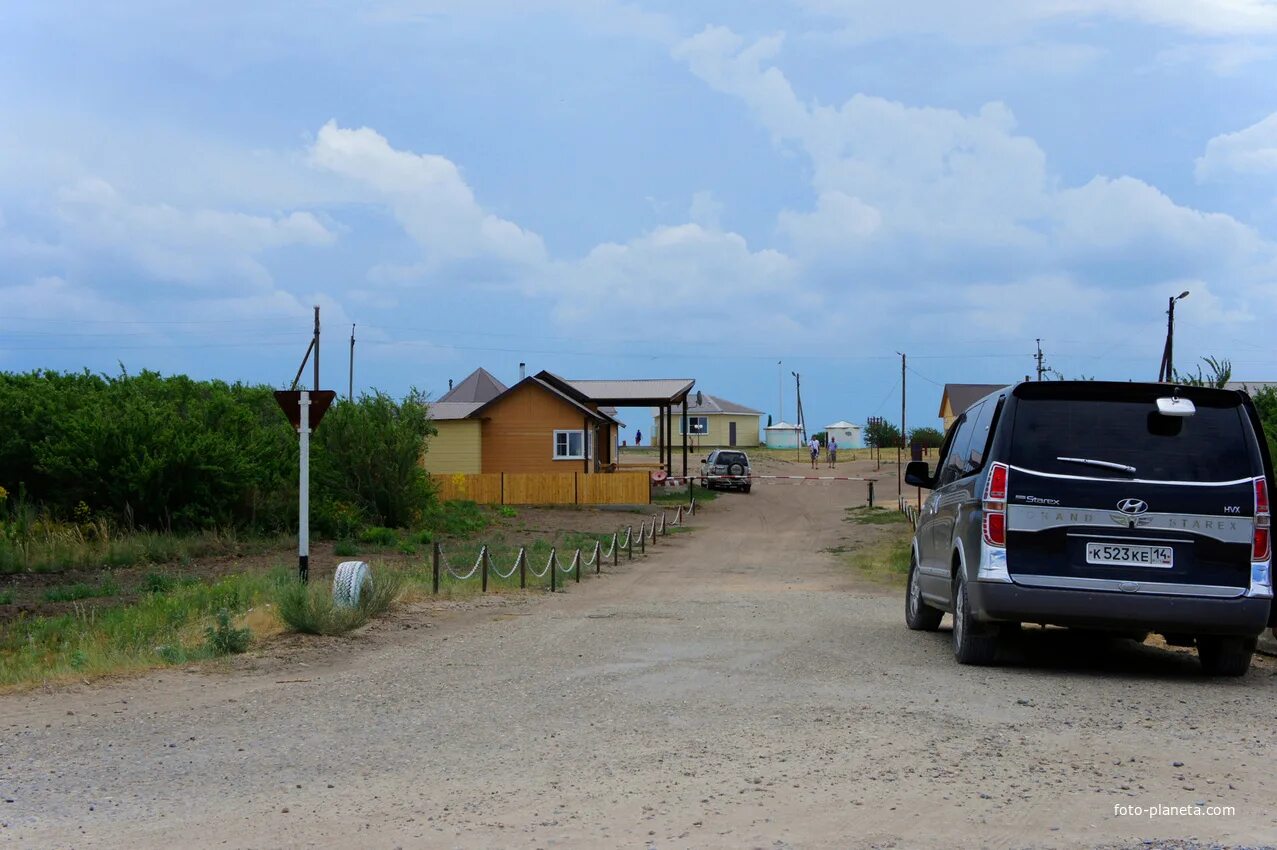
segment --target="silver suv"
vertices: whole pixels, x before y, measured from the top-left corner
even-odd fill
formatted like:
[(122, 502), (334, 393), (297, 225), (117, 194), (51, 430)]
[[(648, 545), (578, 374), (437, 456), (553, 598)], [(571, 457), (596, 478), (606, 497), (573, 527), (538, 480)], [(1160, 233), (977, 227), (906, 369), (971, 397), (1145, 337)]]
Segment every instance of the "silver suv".
[(701, 485), (710, 489), (727, 488), (736, 488), (747, 494), (751, 489), (751, 469), (749, 459), (745, 452), (734, 449), (721, 449), (713, 451), (707, 458), (702, 459), (701, 474)]
[(1204, 670), (1215, 675), (1243, 675), (1247, 670), (1261, 630), (1274, 624), (1270, 503), (1272, 464), (1255, 407), (1246, 393), (1162, 384), (1051, 381), (1022, 383), (990, 394), (963, 413), (950, 429), (934, 472), (922, 461), (908, 464), (904, 481), (932, 491), (919, 514), (913, 545), (905, 616), (909, 629), (936, 630), (944, 613), (952, 612), (954, 653), (961, 663), (991, 664), (1001, 636), (1027, 622), (1125, 634), (1162, 633), (1171, 645), (1196, 646)]

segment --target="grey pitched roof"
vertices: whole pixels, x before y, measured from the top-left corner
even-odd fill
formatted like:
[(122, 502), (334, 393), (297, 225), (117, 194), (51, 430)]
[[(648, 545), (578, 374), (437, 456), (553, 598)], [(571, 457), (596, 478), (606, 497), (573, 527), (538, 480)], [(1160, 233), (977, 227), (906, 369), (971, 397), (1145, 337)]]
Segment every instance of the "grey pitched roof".
[(478, 368), (449, 391), (439, 398), (437, 402), (451, 402), (484, 403), (490, 401), (506, 391), (507, 387), (483, 368)]
[(482, 405), (478, 402), (432, 402), (428, 407), (431, 418), (437, 421), (465, 419)]
[(940, 409), (937, 415), (943, 416), (943, 402), (944, 396), (948, 397), (952, 411), (955, 415), (959, 415), (978, 400), (991, 393), (1003, 388), (1006, 384), (969, 384), (947, 383), (944, 387)]
[(1259, 381), (1230, 381), (1225, 386), (1226, 389), (1233, 390), (1241, 390), (1252, 394), (1264, 389), (1277, 388), (1277, 382)]
[(567, 379), (547, 371), (543, 371), (536, 376), (549, 383), (559, 383), (584, 398), (592, 401), (624, 406), (628, 404), (639, 405), (654, 404), (678, 397), (689, 391), (694, 384), (694, 379), (644, 379), (622, 380), (577, 380)]
[[(702, 403), (697, 405), (695, 393), (688, 395), (688, 414), (703, 415), (733, 414), (762, 416), (762, 412), (710, 394), (701, 392)], [(675, 409), (677, 413), (680, 408), (676, 405)]]

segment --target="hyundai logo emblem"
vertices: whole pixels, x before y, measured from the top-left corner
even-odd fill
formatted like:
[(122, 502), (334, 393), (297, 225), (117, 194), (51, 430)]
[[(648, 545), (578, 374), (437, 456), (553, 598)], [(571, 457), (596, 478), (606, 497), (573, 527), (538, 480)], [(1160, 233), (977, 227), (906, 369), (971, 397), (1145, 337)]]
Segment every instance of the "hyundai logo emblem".
[(1124, 513), (1128, 514), (1137, 515), (1147, 512), (1149, 508), (1148, 504), (1143, 500), (1132, 498), (1120, 500), (1117, 504), (1118, 509)]

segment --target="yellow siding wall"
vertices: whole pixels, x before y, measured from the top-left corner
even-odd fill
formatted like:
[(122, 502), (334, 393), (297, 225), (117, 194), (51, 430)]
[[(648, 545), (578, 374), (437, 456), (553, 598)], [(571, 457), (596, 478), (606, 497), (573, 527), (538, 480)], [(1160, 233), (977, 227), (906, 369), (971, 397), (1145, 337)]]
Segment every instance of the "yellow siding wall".
[[(691, 446), (697, 450), (708, 448), (725, 447), (729, 446), (729, 423), (735, 422), (737, 431), (736, 447), (757, 447), (760, 443), (760, 416), (755, 414), (707, 414), (708, 434), (701, 436), (692, 435)], [(683, 444), (683, 435), (679, 433), (681, 426), (681, 412), (676, 408), (672, 420), (673, 436), (672, 443), (676, 450), (681, 451)], [(650, 444), (659, 446), (663, 438), (662, 423), (660, 416), (653, 416)], [(690, 418), (698, 414), (688, 414)]]
[(438, 433), (429, 439), (427, 445), (428, 449), (422, 458), (422, 466), (431, 473), (479, 473), (483, 471), (482, 466), (481, 422), (477, 420), (442, 420), (433, 423)]
[[(554, 460), (554, 430), (582, 430), (585, 426), (585, 416), (580, 410), (547, 390), (529, 382), (508, 392), (485, 410), (483, 424), (483, 471), (514, 473), (567, 473), (587, 470), (582, 460)], [(599, 427), (598, 437), (604, 441), (609, 439), (606, 427)], [(603, 457), (607, 457), (608, 451), (604, 448)], [(588, 468), (593, 472), (593, 461)]]

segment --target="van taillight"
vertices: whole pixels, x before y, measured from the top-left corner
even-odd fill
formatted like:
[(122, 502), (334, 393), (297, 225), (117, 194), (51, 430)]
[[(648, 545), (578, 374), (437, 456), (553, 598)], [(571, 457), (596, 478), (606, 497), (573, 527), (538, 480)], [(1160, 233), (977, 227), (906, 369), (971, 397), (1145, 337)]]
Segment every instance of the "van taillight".
[(983, 499), (983, 536), (985, 544), (1002, 548), (1006, 543), (1006, 520), (1008, 468), (1006, 464), (996, 463), (991, 466)]
[(1271, 520), (1266, 478), (1261, 477), (1254, 480), (1254, 490), (1255, 504), (1252, 555), (1252, 561), (1263, 561), (1268, 559), (1270, 552), (1270, 532)]

